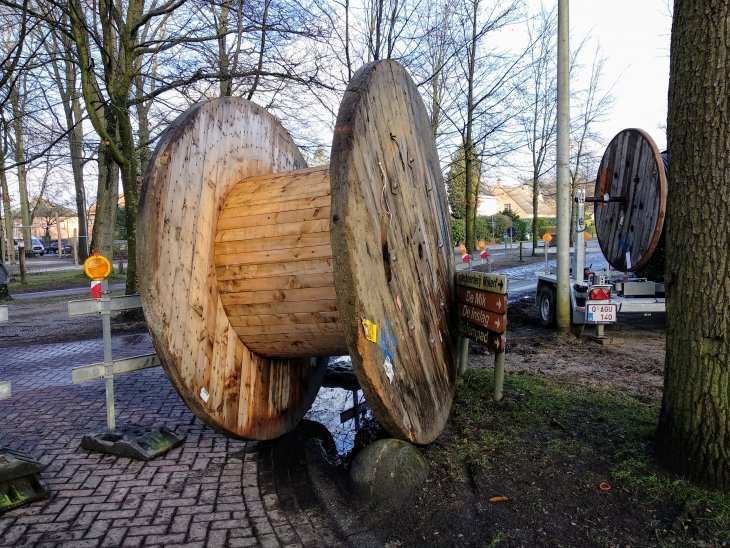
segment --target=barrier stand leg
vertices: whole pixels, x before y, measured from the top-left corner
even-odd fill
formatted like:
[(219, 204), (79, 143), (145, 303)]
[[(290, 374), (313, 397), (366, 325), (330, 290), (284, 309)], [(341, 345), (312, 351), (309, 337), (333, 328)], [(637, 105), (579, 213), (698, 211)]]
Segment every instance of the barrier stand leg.
[(102, 310), (101, 312), (102, 320), (104, 354), (104, 374), (106, 391), (107, 426), (110, 431), (114, 431), (115, 427), (114, 383), (111, 331), (111, 317), (110, 294), (108, 281), (105, 278), (102, 282), (102, 298), (101, 296)]
[(460, 337), (459, 347), (458, 376), (462, 376), (466, 371), (468, 362), (469, 340), (467, 337)]

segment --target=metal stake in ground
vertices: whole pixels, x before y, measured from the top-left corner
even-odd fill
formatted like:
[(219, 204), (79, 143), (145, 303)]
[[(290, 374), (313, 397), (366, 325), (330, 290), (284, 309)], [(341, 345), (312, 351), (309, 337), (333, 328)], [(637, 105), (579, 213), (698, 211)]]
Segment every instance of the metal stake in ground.
[(109, 288), (107, 278), (111, 271), (111, 262), (96, 250), (84, 263), (84, 271), (87, 276), (92, 279), (91, 286), (91, 297), (100, 300), (101, 305), (102, 329), (104, 353), (104, 375), (106, 387), (107, 426), (111, 432), (115, 429), (114, 391), (113, 380), (111, 336), (111, 312)]

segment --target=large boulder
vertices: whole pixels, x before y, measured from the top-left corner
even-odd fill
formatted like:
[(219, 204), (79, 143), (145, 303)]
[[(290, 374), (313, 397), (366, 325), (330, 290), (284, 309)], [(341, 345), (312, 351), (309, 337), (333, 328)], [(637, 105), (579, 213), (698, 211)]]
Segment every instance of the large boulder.
[(403, 498), (424, 482), (429, 474), (429, 466), (427, 461), (416, 447), (409, 443), (395, 439), (382, 439), (376, 441), (365, 448), (355, 457), (350, 470), (350, 483), (353, 494), (359, 498), (368, 501), (378, 501), (395, 500)]

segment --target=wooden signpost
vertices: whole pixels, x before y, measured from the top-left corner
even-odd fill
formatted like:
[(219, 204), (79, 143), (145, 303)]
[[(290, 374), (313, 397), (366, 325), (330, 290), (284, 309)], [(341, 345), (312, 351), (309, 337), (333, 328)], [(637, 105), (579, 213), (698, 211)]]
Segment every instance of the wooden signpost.
[(465, 368), (468, 345), (465, 339), (470, 339), (495, 353), (495, 378), (494, 397), (495, 401), (501, 400), (504, 375), (504, 360), (507, 317), (507, 297), (508, 281), (507, 276), (494, 274), (470, 271), (456, 273), (458, 332), (463, 338), (461, 358)]

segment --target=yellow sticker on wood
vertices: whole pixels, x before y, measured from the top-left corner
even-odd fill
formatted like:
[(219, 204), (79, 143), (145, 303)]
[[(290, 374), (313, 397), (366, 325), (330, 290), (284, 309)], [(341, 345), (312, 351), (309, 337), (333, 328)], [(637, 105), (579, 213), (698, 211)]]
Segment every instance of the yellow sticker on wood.
[(377, 341), (377, 325), (369, 320), (363, 318), (362, 323), (366, 339), (374, 343), (378, 342)]

